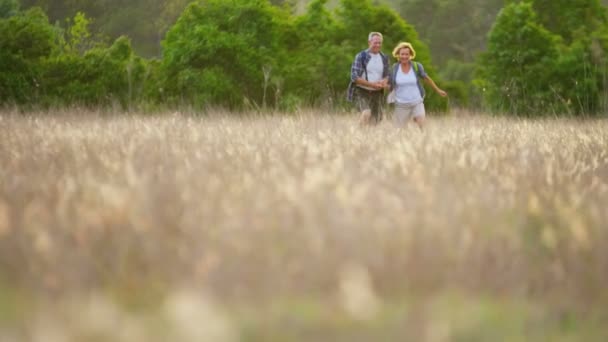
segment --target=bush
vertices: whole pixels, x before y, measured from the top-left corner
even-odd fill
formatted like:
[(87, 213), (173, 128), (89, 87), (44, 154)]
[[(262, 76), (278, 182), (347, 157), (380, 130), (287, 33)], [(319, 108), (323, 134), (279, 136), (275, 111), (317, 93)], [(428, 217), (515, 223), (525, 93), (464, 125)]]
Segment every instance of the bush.
[(56, 49), (56, 29), (49, 24), (46, 15), (38, 8), (34, 8), (6, 19), (0, 19), (0, 71), (0, 104), (7, 103), (25, 104), (36, 100), (39, 94), (38, 90), (40, 79), (40, 63)]
[(61, 54), (48, 59), (44, 65), (43, 83), (44, 95), (44, 105), (67, 105), (104, 106), (118, 102), (124, 109), (129, 107), (143, 96), (143, 83), (146, 77), (146, 68), (144, 60), (134, 56), (129, 40), (125, 37), (120, 37), (109, 48), (95, 48), (88, 51), (82, 56), (71, 54)]
[(280, 55), (279, 36), (282, 27), (280, 10), (270, 5), (268, 1), (256, 0), (252, 1), (240, 0), (227, 1), (209, 0), (204, 5), (196, 3), (189, 5), (177, 22), (168, 32), (163, 43), (164, 52), (163, 71), (165, 73), (164, 88), (169, 101), (176, 102), (186, 101), (199, 107), (220, 105), (235, 109), (242, 108), (245, 99), (260, 105), (264, 100), (264, 68), (276, 69)]
[[(607, 85), (605, 69), (608, 65), (605, 57), (608, 50), (608, 35), (604, 11), (596, 13), (596, 20), (570, 20), (566, 23), (574, 30), (563, 36), (557, 34), (562, 30), (554, 28), (555, 32), (548, 31), (544, 25), (553, 26), (553, 18), (545, 12), (539, 17), (533, 8), (539, 7), (556, 12), (563, 10), (551, 2), (539, 1), (529, 1), (506, 6), (501, 12), (489, 36), (487, 52), (480, 58), (478, 78), (475, 82), (483, 93), (485, 102), (492, 109), (520, 115), (569, 114), (582, 115), (599, 113), (606, 108), (605, 92)], [(580, 0), (589, 4), (597, 1)], [(587, 18), (594, 13), (587, 11)]]
[(17, 14), (19, 8), (19, 4), (18, 0), (0, 0), (0, 19), (7, 18), (8, 18)]
[(558, 111), (561, 108), (555, 108), (558, 95), (555, 88), (551, 87), (552, 73), (555, 69), (561, 42), (561, 38), (549, 32), (537, 22), (537, 17), (530, 4), (524, 3), (507, 5), (498, 15), (497, 20), (489, 36), (488, 49), (481, 57), (480, 78), (477, 82), (482, 89), (486, 103), (495, 110), (519, 114), (532, 114), (549, 110)]

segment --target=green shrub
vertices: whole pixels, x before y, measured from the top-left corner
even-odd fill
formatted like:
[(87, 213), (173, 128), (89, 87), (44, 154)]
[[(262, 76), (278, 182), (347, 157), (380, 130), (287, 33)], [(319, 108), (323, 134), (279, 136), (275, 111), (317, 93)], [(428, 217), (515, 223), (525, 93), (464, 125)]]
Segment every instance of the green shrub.
[(49, 24), (46, 16), (40, 8), (34, 8), (25, 12), (17, 14), (6, 19), (0, 19), (0, 71), (0, 103), (9, 103), (24, 104), (35, 101), (39, 96), (40, 72), (40, 63), (56, 49), (56, 29)]
[(18, 0), (0, 0), (0, 19), (7, 18), (13, 16), (17, 14), (19, 9), (19, 4)]
[[(508, 5), (501, 11), (489, 36), (488, 49), (480, 58), (478, 79), (474, 80), (484, 96), (485, 103), (492, 109), (513, 114), (524, 115), (563, 114), (583, 115), (600, 113), (608, 107), (605, 93), (608, 85), (606, 76), (608, 45), (608, 29), (605, 11), (596, 0), (582, 0), (573, 2), (579, 6), (572, 10), (571, 4), (560, 8), (561, 1), (553, 2), (531, 0)], [(564, 24), (571, 29), (566, 32), (555, 22), (556, 18), (563, 18)]]
[(125, 37), (119, 37), (109, 48), (95, 48), (85, 52), (83, 56), (71, 54), (61, 54), (48, 59), (44, 64), (43, 84), (44, 92), (44, 105), (68, 105), (103, 106), (118, 102), (123, 108), (127, 108), (143, 96), (143, 83), (145, 79), (146, 71), (145, 61), (138, 57), (134, 56), (129, 40)]
[(163, 69), (165, 76), (163, 88), (168, 100), (177, 103), (185, 101), (199, 107), (219, 105), (235, 109), (241, 108), (245, 99), (261, 106), (264, 99), (264, 68), (276, 69), (280, 55), (279, 36), (282, 26), (280, 10), (270, 5), (268, 1), (258, 0), (251, 1), (241, 0), (224, 1), (210, 0), (203, 4), (193, 3), (189, 5), (173, 27), (169, 30), (163, 43), (164, 52)]

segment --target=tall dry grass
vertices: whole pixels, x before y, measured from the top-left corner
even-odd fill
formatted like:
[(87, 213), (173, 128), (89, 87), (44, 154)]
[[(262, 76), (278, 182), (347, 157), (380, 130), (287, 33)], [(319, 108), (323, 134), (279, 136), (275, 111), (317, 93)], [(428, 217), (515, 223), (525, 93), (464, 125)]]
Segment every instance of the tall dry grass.
[(5, 111), (0, 114), (0, 341), (360, 341), (383, 340), (442, 341), (530, 340), (603, 341), (608, 337), (608, 209), (608, 120), (520, 120), (463, 114), (429, 119), (426, 131), (398, 130), (386, 122), (371, 129), (358, 129), (355, 117), (310, 112), (291, 116), (253, 115), (236, 116), (218, 112), (201, 117), (182, 113), (158, 116), (105, 114), (77, 110), (62, 112), (21, 114)]

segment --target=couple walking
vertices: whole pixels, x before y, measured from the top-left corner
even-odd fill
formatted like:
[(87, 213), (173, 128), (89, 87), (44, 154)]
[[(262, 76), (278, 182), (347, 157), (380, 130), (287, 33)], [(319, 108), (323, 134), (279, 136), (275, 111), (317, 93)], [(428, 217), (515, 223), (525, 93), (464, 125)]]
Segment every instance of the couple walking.
[(395, 102), (394, 121), (397, 126), (404, 127), (412, 118), (422, 130), (424, 122), (425, 110), (423, 101), (425, 93), (421, 81), (423, 80), (428, 84), (441, 96), (446, 97), (447, 93), (438, 87), (426, 73), (421, 63), (413, 61), (416, 55), (414, 48), (410, 43), (404, 42), (398, 44), (394, 49), (392, 55), (399, 61), (390, 68), (387, 56), (381, 52), (383, 37), (380, 32), (371, 32), (368, 37), (369, 48), (357, 54), (351, 68), (351, 82), (348, 89), (348, 100), (355, 102), (361, 114), (360, 121), (361, 125), (376, 124), (382, 119), (382, 107), (384, 99), (384, 88), (391, 91), (387, 99), (389, 103)]

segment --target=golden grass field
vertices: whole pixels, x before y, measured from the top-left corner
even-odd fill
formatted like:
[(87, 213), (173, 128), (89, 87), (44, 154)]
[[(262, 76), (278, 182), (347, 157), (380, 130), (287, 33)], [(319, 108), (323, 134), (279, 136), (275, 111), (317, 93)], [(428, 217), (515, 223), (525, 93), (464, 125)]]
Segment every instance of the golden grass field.
[(113, 114), (74, 110), (24, 114), (8, 110), (0, 111), (0, 341), (520, 341), (608, 341), (608, 120), (508, 119), (462, 113), (428, 118), (426, 131), (398, 130), (386, 121), (374, 128), (360, 129), (354, 114), (333, 115), (311, 112), (288, 115), (238, 115), (216, 112), (202, 116), (179, 112), (165, 115)]

